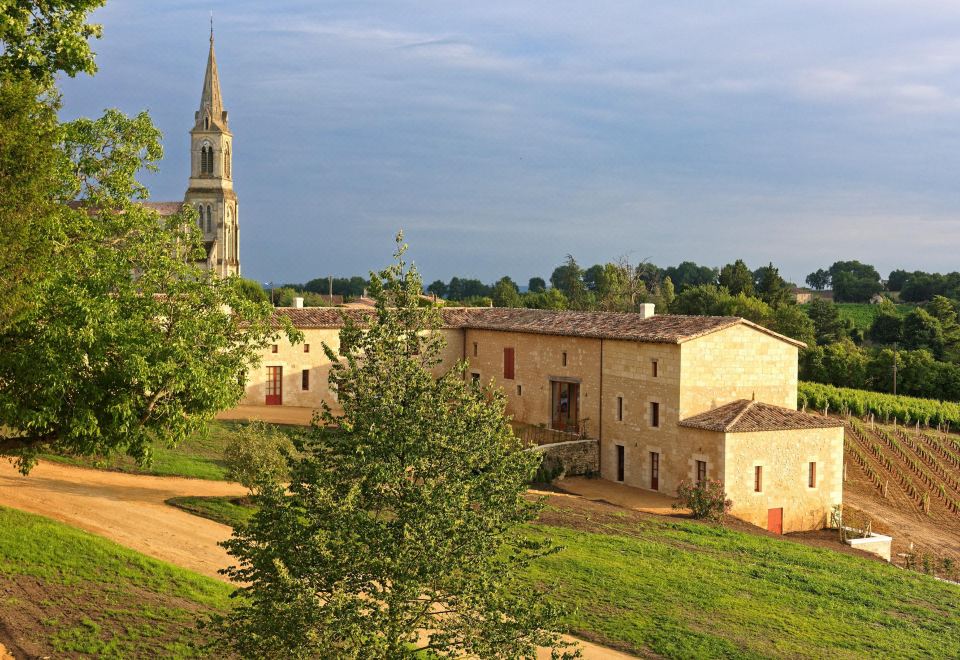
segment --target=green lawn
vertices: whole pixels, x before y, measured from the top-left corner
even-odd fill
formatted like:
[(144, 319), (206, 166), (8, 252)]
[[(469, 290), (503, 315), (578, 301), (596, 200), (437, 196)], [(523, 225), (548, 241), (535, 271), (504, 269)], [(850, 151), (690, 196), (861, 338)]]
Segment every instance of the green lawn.
[(224, 449), (234, 428), (241, 423), (235, 422), (216, 421), (211, 423), (206, 434), (199, 434), (188, 438), (176, 447), (157, 446), (154, 451), (153, 462), (148, 466), (139, 466), (131, 457), (121, 454), (114, 454), (107, 456), (82, 456), (44, 455), (43, 459), (80, 466), (142, 474), (166, 476), (179, 476), (212, 480), (226, 480), (226, 469), (223, 459)]
[(167, 504), (177, 507), (199, 516), (207, 518), (226, 525), (233, 526), (247, 521), (256, 510), (252, 507), (240, 503), (236, 497), (214, 497), (177, 497), (166, 500)]
[(23, 656), (166, 657), (194, 657), (205, 636), (197, 632), (196, 621), (212, 611), (225, 611), (229, 606), (231, 586), (150, 558), (99, 537), (38, 516), (0, 507), (0, 621), (6, 624)]
[[(960, 588), (879, 562), (784, 540), (742, 533), (701, 523), (620, 512), (587, 514), (552, 507), (542, 519), (549, 524), (530, 525), (528, 533), (535, 538), (549, 537), (565, 549), (536, 563), (527, 573), (531, 583), (547, 587), (551, 597), (573, 608), (565, 623), (578, 636), (632, 652), (678, 658), (701, 657), (960, 657), (960, 630), (955, 617), (960, 605)], [(230, 525), (251, 515), (252, 509), (218, 498), (192, 498), (191, 507)]]

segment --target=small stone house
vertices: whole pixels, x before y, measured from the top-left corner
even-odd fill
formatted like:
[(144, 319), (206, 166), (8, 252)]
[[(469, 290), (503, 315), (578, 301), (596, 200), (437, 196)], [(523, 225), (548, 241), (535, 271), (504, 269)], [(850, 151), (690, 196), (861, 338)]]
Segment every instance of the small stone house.
[[(492, 308), (445, 308), (443, 330), (447, 344), (441, 370), (461, 359), (468, 363), (467, 377), (499, 386), (506, 395), (508, 413), (518, 422), (595, 440), (598, 445), (596, 473), (607, 480), (673, 495), (682, 480), (720, 479), (734, 504), (733, 515), (773, 531), (786, 532), (820, 528), (828, 521), (831, 508), (842, 500), (843, 429), (838, 421), (797, 411), (797, 353), (803, 344), (740, 318), (655, 315), (651, 306), (637, 314)], [(318, 406), (322, 399), (335, 408), (337, 404), (327, 386), (329, 363), (321, 348), (324, 341), (336, 351), (343, 313), (361, 320), (370, 311), (321, 308), (281, 309), (305, 335), (303, 344), (270, 346), (257, 373), (251, 375), (244, 404)]]

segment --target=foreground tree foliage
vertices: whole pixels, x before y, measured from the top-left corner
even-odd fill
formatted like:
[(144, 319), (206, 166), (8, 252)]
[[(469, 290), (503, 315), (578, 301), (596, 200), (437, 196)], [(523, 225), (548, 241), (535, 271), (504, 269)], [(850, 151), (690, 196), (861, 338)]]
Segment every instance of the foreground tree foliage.
[[(240, 584), (240, 605), (226, 618), (217, 619), (217, 644), (244, 657), (288, 657), (401, 658), (428, 651), (435, 657), (533, 658), (536, 647), (556, 645), (557, 611), (538, 593), (517, 582), (517, 570), (554, 549), (550, 545), (525, 539), (519, 527), (536, 516), (542, 505), (525, 499), (526, 487), (539, 462), (539, 456), (523, 451), (505, 418), (503, 394), (465, 382), (461, 367), (435, 378), (443, 342), (437, 310), (417, 305), (422, 286), (417, 272), (404, 266), (401, 246), (397, 263), (371, 278), (371, 292), (378, 305), (367, 329), (349, 325), (341, 331), (340, 356), (326, 349), (333, 364), (330, 378), (344, 411), (341, 417), (327, 409), (303, 443), (303, 456), (293, 460), (290, 489), (269, 479), (257, 485), (259, 512), (224, 545), (240, 563), (225, 573)], [(554, 656), (572, 656), (557, 646)]]
[(86, 39), (99, 34), (99, 27), (86, 24), (87, 13), (103, 3), (95, 0), (55, 0), (51, 2), (6, 2), (0, 20), (0, 268), (5, 297), (0, 306), (0, 454), (15, 458), (25, 473), (41, 452), (91, 454), (122, 450), (145, 463), (155, 442), (174, 443), (203, 427), (217, 411), (235, 404), (243, 393), (243, 376), (278, 330), (272, 325), (270, 305), (244, 296), (237, 278), (220, 280), (200, 270), (195, 261), (206, 256), (191, 208), (165, 220), (138, 203), (148, 195), (137, 174), (154, 168), (161, 155), (160, 136), (145, 112), (132, 118), (110, 109), (98, 120), (82, 119), (64, 125), (57, 122), (58, 95), (53, 84), (55, 74), (96, 70)]

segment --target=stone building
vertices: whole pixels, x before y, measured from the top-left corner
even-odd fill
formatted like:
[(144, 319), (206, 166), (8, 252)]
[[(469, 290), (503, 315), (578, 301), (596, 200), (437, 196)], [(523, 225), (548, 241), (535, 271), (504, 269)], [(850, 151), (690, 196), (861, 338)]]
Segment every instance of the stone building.
[[(507, 411), (518, 422), (595, 440), (598, 445), (596, 472), (605, 479), (672, 495), (682, 480), (720, 479), (734, 503), (733, 514), (760, 526), (782, 532), (821, 528), (842, 496), (843, 432), (840, 422), (796, 411), (798, 342), (740, 318), (654, 315), (651, 306), (642, 314), (567, 312), (503, 308), (445, 309), (443, 330), (447, 344), (441, 370), (461, 359), (468, 363), (467, 377), (497, 385), (506, 393)], [(322, 399), (335, 409), (337, 404), (327, 385), (329, 362), (321, 349), (324, 342), (336, 350), (343, 313), (360, 320), (371, 312), (358, 309), (281, 309), (305, 335), (303, 344), (277, 343), (265, 353), (261, 368), (251, 375), (244, 404), (317, 407)]]
[(211, 26), (208, 55), (199, 108), (194, 114), (194, 124), (190, 131), (191, 151), (191, 168), (188, 186), (183, 202), (148, 202), (143, 204), (163, 216), (177, 213), (184, 203), (197, 208), (199, 228), (203, 234), (207, 257), (200, 266), (222, 277), (240, 274), (238, 199), (233, 187), (232, 171), (233, 137), (228, 125), (228, 112), (224, 110), (214, 47), (213, 31)]

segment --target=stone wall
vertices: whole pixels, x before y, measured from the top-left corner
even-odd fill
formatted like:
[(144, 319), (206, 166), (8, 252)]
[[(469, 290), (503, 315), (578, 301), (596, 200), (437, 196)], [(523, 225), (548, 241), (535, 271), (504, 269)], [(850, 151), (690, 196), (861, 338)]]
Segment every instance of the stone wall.
[(798, 347), (746, 325), (737, 325), (681, 344), (681, 381), (679, 412), (681, 420), (739, 399), (755, 399), (762, 402), (796, 410), (797, 397)]
[[(821, 528), (828, 523), (832, 507), (842, 502), (843, 454), (843, 428), (826, 428), (725, 434), (725, 475), (723, 480), (727, 494), (733, 501), (732, 515), (762, 527), (767, 528), (769, 509), (783, 508), (783, 533)], [(755, 469), (758, 465), (762, 467), (762, 490), (757, 493), (754, 488)], [(809, 465), (816, 462), (816, 485), (809, 487)]]
[[(600, 340), (577, 337), (511, 332), (467, 329), (465, 335), (465, 356), (469, 363), (468, 376), (475, 373), (484, 384), (493, 381), (506, 395), (507, 413), (518, 421), (533, 425), (551, 426), (551, 409), (552, 403), (551, 380), (563, 380), (580, 383), (579, 418), (586, 421), (586, 433), (593, 438), (597, 436), (600, 414)], [(515, 357), (514, 379), (504, 379), (504, 348), (513, 348)], [(562, 358), (566, 353), (566, 365)]]
[[(245, 395), (240, 405), (265, 405), (267, 366), (282, 366), (282, 405), (318, 408), (323, 400), (336, 412), (339, 408), (328, 381), (331, 363), (323, 349), (324, 342), (336, 352), (339, 348), (339, 328), (306, 328), (301, 330), (304, 336), (302, 343), (292, 345), (285, 337), (277, 338), (275, 353), (272, 346), (268, 346), (261, 355), (261, 365), (249, 371)], [(441, 356), (443, 362), (433, 371), (438, 375), (450, 368), (463, 357), (463, 331), (458, 329), (443, 329), (446, 344)], [(304, 370), (309, 372), (308, 390), (302, 387)]]
[(547, 445), (543, 445), (529, 450), (544, 454), (544, 466), (558, 465), (562, 467), (565, 476), (574, 476), (593, 475), (597, 474), (599, 467), (599, 443), (595, 440), (577, 440)]

